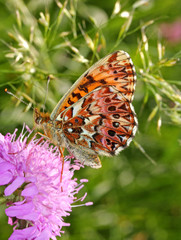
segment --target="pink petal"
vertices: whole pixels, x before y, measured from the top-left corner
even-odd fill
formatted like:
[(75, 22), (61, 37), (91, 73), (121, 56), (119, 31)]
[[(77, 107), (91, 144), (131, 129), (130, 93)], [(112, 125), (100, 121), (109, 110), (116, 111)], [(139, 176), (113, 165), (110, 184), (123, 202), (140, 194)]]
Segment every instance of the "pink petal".
[(19, 229), (14, 230), (14, 231), (10, 237), (9, 240), (18, 240), (33, 239), (37, 239), (35, 238), (37, 234), (37, 229), (34, 227), (30, 227), (23, 229), (19, 230)]
[(88, 179), (80, 179), (80, 181), (81, 183), (88, 182)]
[(23, 196), (27, 196), (25, 197), (29, 196), (33, 196), (38, 194), (38, 190), (36, 186), (34, 184), (30, 184), (23, 190), (21, 195)]
[(40, 215), (36, 212), (35, 211), (36, 210), (31, 211), (30, 213), (22, 215), (18, 215), (18, 218), (21, 219), (32, 221), (37, 221), (39, 216)]
[(53, 238), (50, 233), (50, 231), (49, 231), (46, 229), (42, 231), (40, 235), (41, 236), (36, 237), (36, 240), (49, 240), (50, 238), (54, 239)]
[(8, 170), (14, 170), (15, 168), (16, 167), (12, 164), (8, 162), (1, 162), (0, 165), (0, 173), (3, 173)]
[(93, 202), (89, 202), (85, 203), (85, 206), (89, 206), (93, 205)]
[(11, 181), (13, 177), (12, 173), (8, 172), (4, 172), (6, 173), (0, 173), (0, 185), (6, 185), (7, 184)]
[(8, 208), (5, 210), (7, 215), (10, 217), (15, 217), (26, 214), (30, 212), (34, 209), (33, 203), (31, 202), (29, 203), (25, 203), (20, 205), (14, 206), (12, 206)]
[(8, 223), (9, 225), (13, 225), (14, 223), (11, 217), (8, 217)]
[(6, 188), (4, 192), (5, 196), (9, 196), (10, 195), (16, 190), (18, 189), (16, 188), (18, 188), (24, 183), (25, 179), (24, 177), (18, 177), (20, 176), (16, 177), (16, 179), (7, 187)]
[(4, 144), (4, 137), (0, 132), (0, 142), (1, 140)]
[(10, 207), (5, 210), (6, 215), (10, 217), (16, 217), (20, 219), (33, 220), (37, 220), (38, 218), (38, 214), (39, 213), (35, 212), (34, 206), (32, 202), (28, 203), (25, 203), (21, 205), (13, 206)]

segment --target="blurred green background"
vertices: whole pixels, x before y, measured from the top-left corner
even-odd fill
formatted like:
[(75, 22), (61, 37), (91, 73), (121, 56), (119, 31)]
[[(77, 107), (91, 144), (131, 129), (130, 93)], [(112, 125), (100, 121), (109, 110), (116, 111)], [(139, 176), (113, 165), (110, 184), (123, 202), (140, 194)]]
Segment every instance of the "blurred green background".
[[(179, 60), (181, 43), (181, 7), (180, 0), (135, 1), (131, 0), (114, 1), (78, 0), (67, 1), (39, 0), (24, 1), (18, 0), (0, 0), (0, 48), (1, 52), (0, 57), (0, 129), (2, 134), (13, 132), (16, 127), (21, 131), (24, 121), (29, 127), (33, 127), (33, 113), (31, 106), (42, 108), (45, 102), (47, 78), (51, 77), (45, 106), (47, 111), (51, 112), (58, 101), (75, 80), (90, 66), (100, 58), (115, 50), (121, 49), (127, 51), (131, 56), (136, 68), (138, 80), (133, 104), (137, 113), (139, 124), (139, 128), (134, 141), (128, 148), (115, 157), (101, 157), (103, 167), (97, 170), (86, 167), (75, 173), (78, 179), (85, 178), (90, 179), (80, 193), (88, 192), (87, 201), (94, 201), (94, 206), (74, 208), (70, 216), (64, 220), (72, 225), (63, 229), (65, 233), (60, 239), (67, 240), (122, 240), (181, 240), (181, 145), (181, 106), (180, 79), (181, 73)], [(0, 225), (0, 240), (8, 239), (12, 231), (12, 227), (7, 224), (7, 218), (4, 213), (4, 206), (1, 206)], [(6, 87), (17, 96), (27, 102), (28, 107), (3, 91)], [(151, 163), (153, 158), (156, 164)]]

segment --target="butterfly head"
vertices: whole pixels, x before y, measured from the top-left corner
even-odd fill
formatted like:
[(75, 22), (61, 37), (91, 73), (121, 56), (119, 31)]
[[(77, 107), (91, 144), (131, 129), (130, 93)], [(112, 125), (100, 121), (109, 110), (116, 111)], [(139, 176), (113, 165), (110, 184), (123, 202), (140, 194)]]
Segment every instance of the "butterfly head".
[(34, 116), (34, 120), (35, 124), (38, 128), (42, 128), (42, 127), (44, 123), (47, 124), (50, 119), (50, 117), (49, 113), (45, 113), (41, 112), (36, 108), (35, 107)]

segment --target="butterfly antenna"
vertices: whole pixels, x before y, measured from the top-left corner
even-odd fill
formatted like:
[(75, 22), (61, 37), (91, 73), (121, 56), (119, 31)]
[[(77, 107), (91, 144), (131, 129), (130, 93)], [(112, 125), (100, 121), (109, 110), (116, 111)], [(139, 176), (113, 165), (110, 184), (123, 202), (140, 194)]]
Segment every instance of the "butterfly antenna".
[[(6, 88), (5, 87), (5, 92), (10, 95), (14, 97), (18, 100), (23, 103), (27, 106), (29, 107), (29, 104), (23, 100), (19, 98), (11, 92)], [(32, 106), (30, 107), (34, 110), (35, 110)]]
[(43, 112), (45, 112), (45, 105), (47, 100), (48, 90), (49, 85), (50, 81), (50, 76), (47, 77), (47, 82), (46, 91), (44, 103), (43, 108)]

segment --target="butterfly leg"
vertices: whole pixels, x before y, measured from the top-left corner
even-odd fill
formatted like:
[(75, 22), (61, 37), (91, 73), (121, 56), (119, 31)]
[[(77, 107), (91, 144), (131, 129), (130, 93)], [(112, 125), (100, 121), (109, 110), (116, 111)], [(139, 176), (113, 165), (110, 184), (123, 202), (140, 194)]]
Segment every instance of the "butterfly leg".
[(41, 133), (42, 132), (38, 132), (35, 134), (39, 134), (41, 137), (37, 143), (35, 144), (38, 145), (45, 139), (50, 141), (51, 143), (51, 139), (46, 135)]

